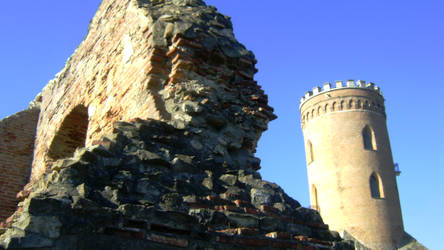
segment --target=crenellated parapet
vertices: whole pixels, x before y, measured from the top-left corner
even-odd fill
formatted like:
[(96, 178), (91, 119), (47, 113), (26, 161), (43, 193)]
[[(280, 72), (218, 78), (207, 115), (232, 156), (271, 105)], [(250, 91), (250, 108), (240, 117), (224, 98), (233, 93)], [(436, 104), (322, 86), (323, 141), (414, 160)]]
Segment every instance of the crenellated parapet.
[(366, 83), (366, 81), (362, 80), (357, 80), (356, 82), (353, 80), (348, 80), (346, 81), (335, 81), (335, 86), (333, 86), (330, 82), (324, 83), (322, 88), (318, 86), (314, 87), (312, 91), (307, 91), (305, 95), (300, 99), (300, 106), (302, 106), (304, 102), (318, 95), (323, 94), (327, 92), (345, 88), (362, 88), (372, 90), (382, 96), (382, 93), (379, 87), (377, 86), (372, 82)]
[(312, 91), (308, 91), (300, 100), (300, 107), (302, 127), (304, 127), (306, 122), (320, 116), (334, 112), (361, 111), (374, 112), (384, 116), (385, 117), (384, 99), (380, 88), (371, 82), (367, 83), (362, 80), (355, 81), (353, 80), (344, 81), (336, 81), (334, 86), (330, 83), (325, 83), (322, 88), (320, 87), (314, 87)]

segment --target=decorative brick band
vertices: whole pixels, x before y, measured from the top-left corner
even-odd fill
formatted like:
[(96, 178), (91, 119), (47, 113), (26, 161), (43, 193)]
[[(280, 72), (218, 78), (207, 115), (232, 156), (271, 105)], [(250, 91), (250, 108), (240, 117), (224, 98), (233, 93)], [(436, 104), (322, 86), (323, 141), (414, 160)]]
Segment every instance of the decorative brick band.
[[(300, 108), (301, 116), (301, 123), (303, 129), (306, 122), (323, 115), (335, 112), (344, 112), (353, 111), (372, 112), (377, 113), (385, 117), (386, 116), (384, 104), (384, 100), (380, 88), (373, 83), (366, 83), (362, 80), (355, 81), (353, 80), (348, 80), (345, 84), (341, 81), (336, 81), (336, 86), (334, 89), (329, 82), (324, 84), (323, 88), (317, 87), (313, 88), (313, 91), (308, 91), (305, 96), (301, 98)], [(353, 91), (347, 91), (352, 89), (363, 90), (359, 92)], [(326, 98), (320, 96), (323, 94), (326, 95)], [(343, 91), (339, 95), (339, 91)]]
[(384, 104), (375, 101), (370, 98), (361, 96), (341, 96), (343, 97), (332, 98), (325, 101), (320, 102), (314, 105), (310, 108), (306, 110), (301, 115), (301, 120), (303, 128), (305, 123), (317, 117), (328, 113), (345, 111), (356, 110), (375, 112), (380, 114), (386, 116), (385, 112), (385, 108)]

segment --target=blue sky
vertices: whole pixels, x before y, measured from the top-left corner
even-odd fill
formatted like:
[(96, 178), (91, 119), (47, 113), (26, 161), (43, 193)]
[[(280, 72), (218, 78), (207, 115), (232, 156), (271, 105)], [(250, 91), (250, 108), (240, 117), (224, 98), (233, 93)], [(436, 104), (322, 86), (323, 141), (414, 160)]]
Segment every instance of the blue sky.
[[(262, 175), (264, 179), (278, 183), (286, 192), (305, 206), (309, 206), (309, 199), (303, 140), (298, 111), (299, 99), (305, 92), (315, 86), (330, 81), (351, 79), (372, 81), (380, 86), (386, 99), (388, 125), (394, 159), (400, 166), (402, 173), (398, 180), (405, 230), (431, 249), (442, 249), (441, 240), (444, 236), (444, 201), (443, 197), (444, 155), (444, 3), (438, 0), (406, 1), (299, 0), (266, 1), (262, 0), (208, 0), (207, 3), (216, 6), (219, 11), (232, 17), (236, 37), (257, 55), (259, 72), (255, 77), (269, 96), (270, 104), (274, 107), (279, 118), (272, 122), (260, 141), (257, 154), (262, 160)], [(42, 0), (38, 1), (5, 1), (0, 8), (1, 35), (0, 44), (0, 72), (1, 76), (0, 111), (1, 118), (23, 109), (43, 87), (62, 67), (86, 34), (89, 21), (96, 11), (100, 0), (76, 1), (71, 0), (57, 1)]]

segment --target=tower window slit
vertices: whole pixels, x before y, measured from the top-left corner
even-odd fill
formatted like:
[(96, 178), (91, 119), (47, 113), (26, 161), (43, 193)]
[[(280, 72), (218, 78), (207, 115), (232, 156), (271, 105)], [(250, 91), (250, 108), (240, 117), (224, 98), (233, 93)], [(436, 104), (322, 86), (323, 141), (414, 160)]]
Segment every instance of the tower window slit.
[(363, 128), (362, 133), (363, 143), (364, 149), (369, 150), (376, 150), (377, 148), (377, 146), (375, 138), (375, 134), (373, 130), (370, 126), (367, 125)]
[(382, 181), (380, 177), (377, 173), (373, 173), (370, 177), (370, 189), (371, 197), (374, 198), (379, 199), (384, 198), (383, 185)]
[(313, 146), (310, 140), (308, 140), (307, 143), (307, 163), (309, 164), (313, 162), (314, 160)]

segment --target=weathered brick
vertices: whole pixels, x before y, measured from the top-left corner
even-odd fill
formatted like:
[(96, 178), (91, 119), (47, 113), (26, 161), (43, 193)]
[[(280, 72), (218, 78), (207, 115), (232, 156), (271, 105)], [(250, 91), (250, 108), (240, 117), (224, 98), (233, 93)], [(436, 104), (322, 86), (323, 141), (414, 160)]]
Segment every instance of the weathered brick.
[(206, 199), (219, 205), (232, 205), (233, 203), (232, 201), (222, 198), (221, 198), (217, 196), (207, 196)]
[(316, 250), (316, 247), (314, 246), (304, 246), (300, 249), (307, 250)]
[(275, 248), (292, 249), (302, 249), (302, 245), (294, 242), (290, 242), (276, 241), (272, 241), (271, 246)]
[(226, 234), (226, 235), (230, 235), (232, 236), (237, 234), (238, 233), (238, 229), (236, 228), (227, 228), (229, 229), (218, 230), (215, 232)]
[(330, 245), (328, 246), (332, 245), (332, 243), (327, 241), (323, 241), (315, 238), (308, 238), (307, 241), (320, 244), (325, 245)]
[(233, 238), (232, 237), (224, 236), (217, 236), (216, 239), (216, 241), (224, 244), (231, 244), (233, 242)]
[(26, 183), (29, 177), (31, 170), (31, 166), (33, 155), (33, 149), (35, 137), (35, 132), (37, 125), (39, 114), (39, 108), (24, 110), (0, 121), (0, 188), (1, 192), (0, 209), (0, 221), (5, 219), (13, 213), (19, 200), (29, 195), (29, 191), (21, 191), (22, 196), (18, 194)]
[(266, 236), (270, 238), (281, 239), (290, 239), (291, 235), (290, 233), (286, 232), (269, 232), (271, 233), (267, 233)]
[(308, 237), (306, 236), (300, 235), (296, 235), (292, 237), (295, 239), (301, 241), (307, 241), (308, 239)]
[(244, 210), (245, 212), (251, 214), (256, 215), (260, 214), (260, 211), (256, 209), (252, 208), (245, 207)]
[(188, 206), (194, 208), (200, 208), (207, 209), (211, 209), (212, 207), (206, 204), (196, 203), (187, 203)]
[(223, 210), (235, 212), (243, 212), (244, 210), (238, 207), (231, 205), (224, 205), (223, 208)]
[(200, 43), (183, 38), (178, 38), (180, 39), (177, 39), (174, 45), (175, 46), (187, 46), (198, 49), (202, 49), (203, 47)]
[(284, 216), (282, 216), (280, 217), (281, 221), (282, 221), (286, 223), (292, 223), (293, 221), (294, 220), (290, 217)]
[(245, 235), (243, 236), (250, 235), (257, 235), (259, 232), (260, 231), (256, 228), (237, 228), (237, 234), (240, 235)]
[(161, 235), (151, 234), (147, 236), (147, 239), (158, 243), (170, 245), (184, 248), (187, 247), (188, 247), (189, 241), (186, 239), (181, 239), (181, 238), (162, 236), (164, 235)]
[(269, 246), (269, 242), (270, 243), (268, 239), (254, 238), (238, 238), (236, 242), (242, 245), (256, 247), (262, 247)]
[(240, 207), (251, 206), (250, 202), (242, 200), (235, 200), (235, 204)]

